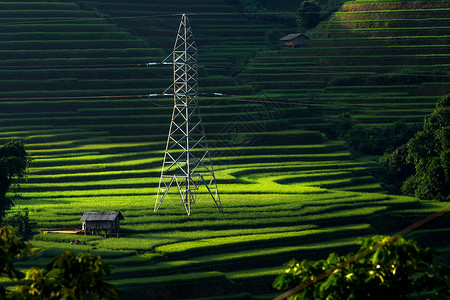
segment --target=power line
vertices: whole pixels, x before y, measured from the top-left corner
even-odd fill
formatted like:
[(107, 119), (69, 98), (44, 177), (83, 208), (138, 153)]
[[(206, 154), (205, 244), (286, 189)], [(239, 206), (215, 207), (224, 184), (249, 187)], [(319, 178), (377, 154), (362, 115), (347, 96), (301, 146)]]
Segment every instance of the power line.
[[(245, 66), (229, 65), (206, 64), (202, 64), (203, 67), (208, 68), (236, 69), (251, 70), (279, 71), (286, 74), (299, 73), (304, 73), (306, 72), (314, 74), (333, 74), (337, 73), (342, 74), (353, 74), (361, 76), (383, 75), (398, 76), (410, 76), (433, 77), (450, 77), (450, 75), (446, 74), (415, 73), (407, 74), (409, 73), (390, 73), (388, 72), (382, 73), (367, 71), (349, 71), (341, 70), (338, 65), (337, 70), (304, 69), (270, 68), (270, 69), (262, 67), (253, 67), (249, 68)], [(115, 64), (71, 65), (51, 65), (47, 66), (33, 65), (7, 66), (0, 66), (4, 69), (15, 70), (13, 69), (21, 70), (30, 68), (31, 69), (43, 69), (47, 70), (65, 68), (72, 70), (80, 68), (84, 69), (89, 68), (113, 68), (122, 67), (126, 68), (133, 67), (140, 67), (148, 65), (144, 63), (135, 63), (133, 64)], [(151, 72), (160, 77), (173, 77), (171, 76), (160, 75), (153, 71)]]
[[(80, 22), (104, 20), (136, 19), (143, 18), (155, 18), (178, 17), (183, 15), (183, 13), (175, 12), (170, 12), (163, 14), (152, 14), (129, 16), (108, 16), (104, 17), (100, 16), (94, 17), (82, 17), (78, 18), (74, 17), (63, 18), (59, 18), (43, 20), (18, 21), (12, 22), (6, 22), (0, 23), (2, 25), (31, 24), (60, 23), (69, 22), (73, 22), (77, 23)], [(262, 12), (252, 12), (244, 11), (240, 12), (197, 12), (187, 13), (188, 16), (250, 16), (254, 15), (257, 16), (267, 16), (271, 15), (278, 16), (296, 16), (297, 12), (282, 11)], [(343, 14), (352, 12), (340, 11), (335, 12), (331, 11), (324, 11), (322, 12), (304, 12), (304, 14), (325, 15), (336, 13), (340, 13)], [(432, 11), (437, 11), (448, 12), (450, 9), (432, 9)], [(364, 13), (368, 11), (359, 11), (356, 13)], [(376, 13), (380, 11), (372, 11)], [(408, 11), (415, 11), (413, 10), (405, 10)]]
[(274, 104), (281, 105), (279, 104), (286, 105), (298, 106), (313, 107), (341, 107), (347, 109), (358, 110), (371, 110), (378, 111), (392, 109), (404, 110), (407, 109), (419, 109), (423, 110), (424, 108), (411, 107), (405, 106), (382, 106), (378, 105), (374, 106), (365, 106), (341, 105), (346, 103), (338, 102), (321, 101), (313, 100), (307, 100), (310, 101), (315, 101), (313, 102), (303, 103), (299, 103), (282, 101), (278, 101), (257, 99), (252, 100), (242, 99), (237, 98), (232, 100), (226, 98), (226, 100), (242, 102), (261, 103)]
[[(315, 107), (341, 107), (344, 109), (373, 111), (392, 110), (404, 110), (408, 109), (413, 110), (424, 110), (425, 108), (409, 106), (397, 106), (375, 105), (344, 105), (347, 103), (329, 101), (309, 100), (305, 103), (294, 102), (283, 99), (282, 101), (272, 100), (268, 97), (263, 99), (248, 99), (232, 98), (234, 99), (227, 98), (215, 97), (216, 100), (214, 104), (204, 105), (207, 106), (212, 106), (219, 105), (224, 102), (243, 102), (257, 104), (264, 104), (281, 105), (292, 106)], [(140, 95), (116, 95), (90, 96), (56, 97), (42, 97), (0, 98), (0, 101), (20, 101), (51, 100), (57, 101), (60, 100), (74, 100), (117, 99), (138, 98), (136, 99), (149, 98), (149, 94), (142, 94)], [(157, 107), (172, 107), (172, 105), (163, 105), (148, 99), (147, 101)], [(223, 93), (222, 95), (226, 97), (240, 97), (237, 95)], [(160, 98), (165, 97), (165, 95), (158, 95)]]
[[(336, 66), (336, 70), (331, 69), (327, 70), (319, 69), (307, 69), (275, 68), (255, 67), (243, 66), (239, 66), (235, 63), (225, 65), (215, 64), (202, 64), (201, 67), (210, 68), (235, 69), (250, 70), (279, 71), (283, 74), (302, 73), (308, 72), (314, 74), (333, 74), (337, 73), (342, 74), (353, 74), (361, 76), (383, 75), (398, 76), (410, 76), (433, 77), (450, 77), (449, 74), (412, 73), (397, 73), (387, 72), (381, 73), (370, 71), (350, 71), (342, 70), (341, 66)], [(75, 64), (67, 65), (50, 65), (46, 66), (42, 65), (35, 65), (1, 66), (1, 68), (22, 70), (27, 68), (34, 69), (52, 69), (67, 68), (71, 70), (80, 68), (84, 69), (89, 68), (113, 68), (122, 67), (126, 68), (148, 66), (148, 63), (131, 63), (129, 64), (95, 64), (73, 65)], [(415, 69), (430, 69), (431, 67), (416, 66)], [(160, 77), (173, 77), (171, 76), (159, 75), (157, 72), (151, 71), (151, 72)], [(317, 55), (317, 59), (322, 58)], [(395, 56), (390, 56), (391, 58), (395, 58)]]
[[(152, 14), (129, 16), (110, 16), (104, 17), (100, 16), (96, 17), (82, 17), (78, 18), (74, 17), (66, 18), (59, 18), (44, 20), (21, 21), (11, 22), (5, 22), (1, 23), (2, 25), (25, 24), (55, 23), (68, 22), (83, 22), (93, 20), (97, 21), (106, 19), (107, 20), (133, 19), (138, 18), (150, 18), (173, 17), (178, 17), (183, 15), (183, 13), (174, 12), (170, 13), (171, 12), (164, 14)], [(296, 12), (208, 12), (210, 13), (202, 12), (196, 12), (185, 14), (191, 16), (226, 16), (259, 15), (296, 15)], [(328, 12), (311, 12), (311, 14), (328, 14)]]
[(143, 98), (149, 96), (147, 95), (111, 95), (113, 96), (107, 95), (101, 95), (99, 96), (77, 96), (55, 97), (28, 97), (6, 98), (0, 98), (0, 101), (23, 101), (44, 100), (70, 100), (89, 99), (101, 99), (122, 98)]
[(170, 17), (179, 16), (182, 14), (156, 14), (154, 15), (129, 16), (107, 17), (100, 17), (102, 16), (94, 17), (78, 18), (74, 17), (66, 18), (59, 18), (43, 20), (36, 21), (36, 20), (30, 21), (26, 21), (6, 22), (0, 24), (5, 25), (28, 24), (38, 24), (59, 23), (70, 22), (70, 23), (74, 22), (74, 23), (90, 21), (94, 21), (111, 20), (119, 19), (142, 18), (151, 18)]
[[(261, 99), (248, 99), (232, 98), (234, 99), (217, 97), (214, 105), (218, 104), (223, 101), (233, 102), (262, 103), (276, 105), (301, 106), (308, 107), (341, 107), (346, 109), (361, 110), (372, 110), (376, 111), (380, 110), (393, 109), (403, 110), (408, 109), (415, 110), (424, 108), (409, 106), (374, 105), (361, 105), (357, 106), (353, 105), (344, 105), (347, 103), (343, 102), (312, 100), (303, 100), (307, 103), (292, 102), (285, 98), (282, 98), (282, 101), (277, 100), (273, 100), (268, 97)], [(62, 100), (106, 99), (143, 98), (150, 98), (150, 94), (142, 94), (138, 95), (134, 94), (132, 95), (108, 95), (86, 96), (46, 97), (20, 97), (0, 98), (0, 101), (22, 101), (55, 100), (55, 101)], [(169, 107), (169, 105), (162, 105), (150, 100), (148, 101), (155, 106), (164, 107)], [(227, 97), (239, 97), (240, 95), (229, 94), (225, 93), (220, 93), (221, 95)], [(151, 94), (151, 96), (164, 97), (169, 95)], [(218, 94), (209, 92), (208, 94)], [(208, 106), (213, 106), (213, 105), (205, 105)]]
[[(146, 95), (121, 95), (115, 96), (110, 95), (106, 96), (88, 96), (54, 97), (18, 97), (0, 98), (0, 100), (7, 101), (26, 100), (30, 101), (37, 100), (43, 100), (96, 99), (127, 98), (143, 98), (148, 96)], [(115, 67), (119, 67), (143, 66), (148, 64), (95, 64), (93, 65), (80, 65), (76, 66), (70, 65), (36, 66), (29, 65), (27, 66), (4, 66), (9, 69), (16, 68), (37, 68), (41, 69), (54, 68), (65, 68), (70, 67), (74, 70), (74, 67), (84, 68), (91, 67), (101, 68), (104, 67), (108, 68)], [(310, 106), (319, 106), (328, 107), (333, 104), (342, 105), (342, 103), (330, 102), (328, 101), (322, 102), (315, 100), (311, 100), (315, 102), (302, 103), (286, 102), (284, 98), (283, 101), (263, 100), (253, 99), (255, 100), (243, 99), (232, 99), (235, 101), (258, 103), (265, 103), (291, 105)], [(303, 73), (307, 72), (328, 74), (329, 73), (336, 73), (336, 70), (299, 69), (271, 69), (273, 71), (281, 71), (286, 72), (286, 74), (301, 72)], [(439, 77), (450, 77), (450, 75), (416, 73), (414, 74), (392, 74), (392, 76), (416, 76)], [(226, 65), (208, 64), (204, 67), (239, 69), (249, 69), (246, 67), (241, 67), (234, 65)], [(384, 107), (377, 105), (376, 107), (364, 106), (353, 106), (345, 105), (345, 108), (362, 109), (369, 109), (378, 110), (385, 109)], [(153, 15), (139, 16), (142, 17), (178, 16), (181, 14), (167, 14), (163, 15)], [(403, 106), (399, 107), (389, 106), (386, 108), (395, 109), (417, 109), (417, 107), (409, 107)], [(374, 75), (389, 74), (391, 73), (382, 73), (368, 72), (367, 76)], [(252, 70), (267, 70), (267, 68), (259, 67), (255, 68), (249, 68)], [(341, 74), (355, 74), (355, 72), (338, 71)], [(151, 72), (160, 77), (172, 77), (168, 76), (160, 75), (156, 72), (152, 71)], [(193, 14), (196, 15), (211, 15), (217, 13), (206, 13), (204, 14)], [(128, 18), (135, 18), (133, 17), (115, 17), (111, 19)], [(256, 13), (259, 14), (273, 14), (271, 13)], [(236, 14), (234, 13), (223, 13), (226, 14)], [(235, 95), (228, 95), (238, 97)]]
[(3, 69), (17, 69), (19, 70), (31, 68), (29, 69), (51, 69), (56, 68), (54, 69), (65, 68), (73, 69), (82, 68), (110, 68), (125, 67), (140, 66), (144, 66), (147, 64), (140, 63), (142, 64), (136, 63), (132, 64), (95, 64), (89, 65), (91, 64), (81, 65), (50, 65), (46, 66), (40, 65), (29, 65), (7, 66), (0, 66)]

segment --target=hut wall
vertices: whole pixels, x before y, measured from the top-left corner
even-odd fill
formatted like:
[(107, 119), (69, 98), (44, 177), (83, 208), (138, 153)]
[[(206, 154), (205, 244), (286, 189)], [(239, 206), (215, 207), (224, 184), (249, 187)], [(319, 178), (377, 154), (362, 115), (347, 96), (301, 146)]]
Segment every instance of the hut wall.
[(110, 230), (114, 227), (112, 221), (87, 221), (86, 224), (86, 230)]
[(307, 38), (303, 36), (300, 36), (296, 38), (292, 41), (292, 45), (295, 47), (296, 46), (300, 46), (304, 45), (307, 41), (308, 40)]

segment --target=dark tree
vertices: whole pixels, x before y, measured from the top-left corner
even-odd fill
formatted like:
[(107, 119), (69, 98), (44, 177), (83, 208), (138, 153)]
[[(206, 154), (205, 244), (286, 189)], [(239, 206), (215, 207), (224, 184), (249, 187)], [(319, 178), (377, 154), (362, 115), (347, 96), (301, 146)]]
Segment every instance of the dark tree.
[(20, 270), (14, 266), (14, 260), (33, 253), (30, 245), (17, 237), (12, 227), (0, 227), (0, 276), (9, 278), (12, 282), (18, 284), (12, 289), (7, 289), (0, 285), (0, 299), (18, 299), (16, 300), (32, 299), (120, 299), (119, 292), (115, 286), (105, 281), (105, 276), (111, 276), (112, 272), (108, 264), (102, 260), (100, 256), (89, 253), (81, 253), (75, 254), (69, 251), (54, 257), (44, 270), (33, 268), (29, 269), (25, 274)]
[(322, 18), (321, 17), (321, 8), (318, 2), (317, 2), (313, 0), (305, 0), (307, 1), (303, 1), (297, 11), (298, 16), (297, 19), (297, 23), (300, 28), (304, 29), (308, 29), (314, 27), (318, 25)]
[(379, 155), (385, 153), (386, 151), (391, 152), (396, 148), (407, 142), (420, 129), (417, 124), (408, 125), (402, 120), (396, 122), (391, 125), (383, 127), (373, 127), (357, 124), (356, 125), (349, 113), (345, 113), (338, 115), (337, 119), (332, 124), (330, 133), (340, 139), (345, 140), (353, 149), (366, 154), (375, 155)]
[[(16, 236), (13, 228), (9, 227), (0, 227), (0, 277), (7, 277), (11, 280), (20, 280), (24, 278), (24, 275), (22, 271), (15, 267), (13, 263), (15, 259), (27, 254), (31, 254), (31, 250), (28, 244), (23, 241)], [(4, 286), (0, 285), (0, 299), (5, 299), (7, 291)]]
[(350, 113), (346, 112), (339, 115), (338, 114), (337, 120), (333, 122), (332, 127), (336, 136), (341, 139), (344, 140), (348, 140), (349, 134), (350, 130), (351, 131), (355, 124), (351, 117)]
[(277, 28), (276, 28), (268, 30), (265, 34), (265, 40), (268, 46), (272, 48), (275, 48), (280, 45), (279, 39), (283, 36), (283, 32), (279, 29)]
[(19, 141), (11, 141), (0, 147), (0, 222), (5, 215), (6, 210), (10, 209), (14, 205), (12, 199), (6, 195), (12, 183), (13, 178), (22, 178), (26, 176), (27, 169), (31, 160), (25, 149), (23, 142)]
[(14, 214), (10, 214), (2, 220), (2, 226), (10, 226), (15, 229), (17, 235), (22, 237), (23, 240), (28, 240), (32, 238), (34, 233), (34, 229), (37, 227), (37, 223), (31, 220), (29, 216), (29, 212), (27, 208), (22, 209), (24, 210), (18, 212)]
[(405, 160), (414, 166), (415, 172), (405, 183), (403, 187), (403, 191), (422, 199), (437, 199), (443, 201), (450, 201), (450, 94), (438, 100), (433, 112), (425, 117), (423, 130), (419, 132), (407, 143), (408, 155)]
[(450, 94), (438, 100), (433, 112), (425, 117), (422, 130), (418, 132), (405, 144), (401, 146), (389, 154), (385, 154), (381, 161), (389, 171), (398, 178), (404, 180), (401, 189), (403, 193), (423, 199), (436, 199), (442, 201), (450, 201)]
[(69, 250), (64, 253), (54, 257), (50, 263), (42, 270), (35, 268), (28, 270), (23, 281), (23, 285), (17, 285), (13, 291), (8, 294), (8, 298), (18, 300), (33, 299), (120, 299), (119, 292), (115, 286), (105, 281), (105, 276), (111, 276), (112, 272), (108, 264), (102, 260), (100, 256), (89, 253), (81, 253), (75, 254)]

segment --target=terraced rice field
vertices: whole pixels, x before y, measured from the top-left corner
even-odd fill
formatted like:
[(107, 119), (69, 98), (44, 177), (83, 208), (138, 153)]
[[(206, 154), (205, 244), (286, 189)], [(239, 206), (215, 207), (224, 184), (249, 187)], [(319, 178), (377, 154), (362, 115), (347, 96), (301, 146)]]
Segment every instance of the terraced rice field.
[[(386, 123), (401, 116), (414, 123), (433, 107), (437, 96), (449, 92), (442, 76), (447, 70), (447, 48), (440, 37), (415, 38), (367, 36), (368, 31), (357, 37), (349, 23), (363, 28), (361, 19), (347, 18), (347, 13), (370, 3), (354, 0), (320, 28), (320, 34), (302, 49), (258, 53), (265, 47), (264, 34), (272, 25), (251, 23), (228, 1), (195, 0), (183, 6), (180, 1), (113, 1), (0, 2), (0, 66), (0, 145), (12, 139), (22, 139), (33, 158), (28, 181), (21, 184), (22, 199), (16, 202), (16, 208), (28, 208), (32, 218), (44, 232), (35, 236), (32, 244), (37, 252), (35, 259), (20, 263), (20, 267), (43, 266), (51, 257), (68, 249), (75, 251), (90, 250), (101, 255), (115, 268), (112, 280), (128, 298), (196, 298), (229, 295), (230, 299), (247, 299), (252, 295), (267, 299), (275, 294), (270, 284), (290, 258), (321, 259), (333, 250), (343, 254), (354, 249), (356, 237), (377, 234), (390, 234), (443, 206), (432, 201), (423, 203), (415, 198), (387, 195), (373, 175), (379, 170), (374, 158), (354, 157), (341, 141), (328, 140), (323, 132), (337, 113), (350, 109), (361, 123)], [(180, 12), (192, 13), (190, 20), (199, 46), (200, 92), (224, 92), (226, 97), (201, 97), (199, 102), (225, 213), (220, 214), (204, 188), (195, 204), (192, 216), (187, 217), (174, 189), (157, 214), (153, 211), (173, 99), (149, 99), (144, 95), (163, 91), (172, 81), (172, 69), (164, 67), (146, 68), (146, 62), (159, 61), (170, 53), (180, 16), (168, 16)], [(86, 210), (120, 210), (124, 216), (120, 239), (64, 234), (44, 234), (47, 229), (81, 227), (80, 216)], [(439, 67), (440, 73), (430, 81), (383, 83), (376, 85), (328, 85), (330, 81), (344, 74), (356, 78), (389, 74), (408, 67), (425, 78)], [(447, 231), (433, 229), (449, 227), (447, 217), (430, 226), (435, 237), (433, 247), (449, 247), (442, 237)], [(426, 17), (443, 24), (448, 21), (445, 15), (437, 13)], [(236, 77), (247, 57), (253, 57), (242, 73)], [(395, 24), (404, 29), (403, 19), (396, 15)], [(75, 239), (85, 241), (87, 245), (69, 245)], [(379, 22), (391, 22), (387, 12)], [(411, 24), (417, 27), (419, 20), (411, 19)]]
[[(257, 89), (264, 92), (271, 98), (294, 102), (298, 105), (316, 106), (325, 119), (332, 120), (340, 112), (348, 111), (361, 123), (371, 124), (388, 123), (401, 119), (411, 122), (420, 122), (424, 114), (432, 109), (437, 98), (450, 91), (449, 78), (450, 51), (448, 46), (450, 31), (448, 15), (450, 3), (445, 1), (357, 1), (348, 1), (328, 20), (320, 24), (316, 34), (305, 47), (290, 50), (268, 51), (251, 60), (244, 72), (239, 75), (240, 82), (253, 85)], [(387, 117), (385, 113), (386, 109), (392, 110)]]

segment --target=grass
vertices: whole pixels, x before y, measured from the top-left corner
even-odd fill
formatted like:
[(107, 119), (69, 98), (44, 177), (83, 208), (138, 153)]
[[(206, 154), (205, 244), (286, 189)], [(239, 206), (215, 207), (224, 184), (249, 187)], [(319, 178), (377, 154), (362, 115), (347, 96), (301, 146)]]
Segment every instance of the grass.
[[(99, 0), (85, 3), (35, 2), (0, 3), (4, 31), (0, 36), (1, 41), (0, 143), (17, 138), (22, 139), (34, 159), (27, 182), (21, 183), (22, 195), (14, 209), (28, 208), (31, 217), (43, 231), (64, 227), (81, 227), (80, 216), (86, 210), (120, 210), (125, 217), (121, 224), (121, 238), (75, 235), (37, 234), (31, 244), (39, 253), (34, 260), (19, 262), (21, 268), (45, 265), (51, 257), (68, 249), (76, 252), (88, 250), (101, 255), (114, 267), (115, 273), (110, 279), (130, 298), (177, 296), (183, 291), (198, 298), (215, 296), (219, 290), (235, 293), (223, 298), (252, 297), (259, 293), (274, 294), (269, 285), (285, 263), (292, 258), (324, 259), (332, 250), (343, 254), (354, 250), (356, 237), (377, 234), (390, 234), (441, 208), (442, 204), (386, 194), (372, 174), (378, 169), (374, 160), (358, 160), (341, 142), (328, 140), (322, 130), (328, 130), (337, 113), (350, 110), (361, 124), (385, 126), (399, 117), (418, 122), (449, 85), (442, 80), (448, 72), (448, 35), (432, 33), (448, 30), (448, 18), (434, 13), (436, 18), (407, 19), (408, 8), (404, 4), (376, 1), (381, 13), (364, 11), (365, 20), (350, 20), (355, 14), (342, 11), (320, 26), (305, 48), (265, 51), (264, 34), (275, 25), (246, 19), (244, 15), (222, 13), (238, 11), (227, 0), (213, 4), (205, 0), (195, 0), (189, 4), (191, 10), (200, 14), (190, 16), (199, 49), (199, 85), (207, 91), (228, 93), (225, 97), (201, 97), (199, 101), (224, 212), (220, 213), (205, 188), (200, 189), (191, 217), (186, 216), (177, 191), (172, 189), (157, 213), (153, 211), (173, 99), (134, 97), (92, 99), (92, 96), (143, 95), (164, 91), (172, 80), (170, 67), (161, 66), (150, 69), (140, 64), (163, 59), (171, 50), (179, 18), (155, 17), (157, 13), (183, 9), (178, 0), (128, 1), (126, 5), (117, 1)], [(392, 76), (397, 73), (409, 75), (396, 80), (369, 86), (353, 82), (349, 85), (337, 84), (339, 77)], [(416, 235), (420, 237), (433, 236), (437, 246), (446, 249), (441, 240), (447, 220)], [(61, 11), (84, 22), (53, 22)], [(369, 1), (352, 1), (351, 6), (362, 11)], [(408, 33), (423, 27), (430, 28), (414, 37)], [(87, 245), (69, 245), (72, 240), (83, 240)], [(108, 14), (114, 23), (97, 14), (95, 10)], [(431, 12), (415, 9), (412, 13), (424, 16)], [(387, 8), (393, 5), (403, 6), (394, 12)], [(295, 29), (279, 25), (282, 31), (290, 32)], [(388, 36), (374, 37), (379, 30)], [(418, 74), (437, 75), (443, 76), (429, 78)], [(333, 39), (325, 34), (338, 34)]]
[[(339, 228), (334, 228), (330, 231), (322, 230), (311, 230), (274, 234), (276, 233), (253, 235), (237, 236), (195, 240), (196, 241), (180, 242), (173, 244), (169, 244), (162, 246), (156, 247), (155, 251), (162, 253), (163, 255), (167, 255), (180, 257), (180, 255), (188, 255), (191, 253), (217, 253), (221, 251), (227, 252), (233, 249), (244, 249), (247, 247), (263, 247), (266, 245), (286, 244), (290, 240), (296, 242), (300, 239), (305, 240), (312, 239), (316, 239), (321, 235), (332, 232), (335, 237), (339, 234)], [(361, 225), (354, 228), (350, 227), (341, 228), (344, 232), (348, 233), (354, 230), (368, 229), (368, 226)]]
[(137, 278), (123, 279), (114, 280), (111, 282), (120, 287), (125, 287), (127, 288), (143, 286), (147, 287), (155, 285), (157, 286), (162, 284), (167, 285), (177, 285), (181, 283), (185, 284), (200, 283), (213, 283), (224, 279), (224, 274), (217, 272), (202, 272), (200, 273), (195, 273), (185, 274), (173, 275), (154, 277), (150, 278), (146, 277), (138, 279)]

